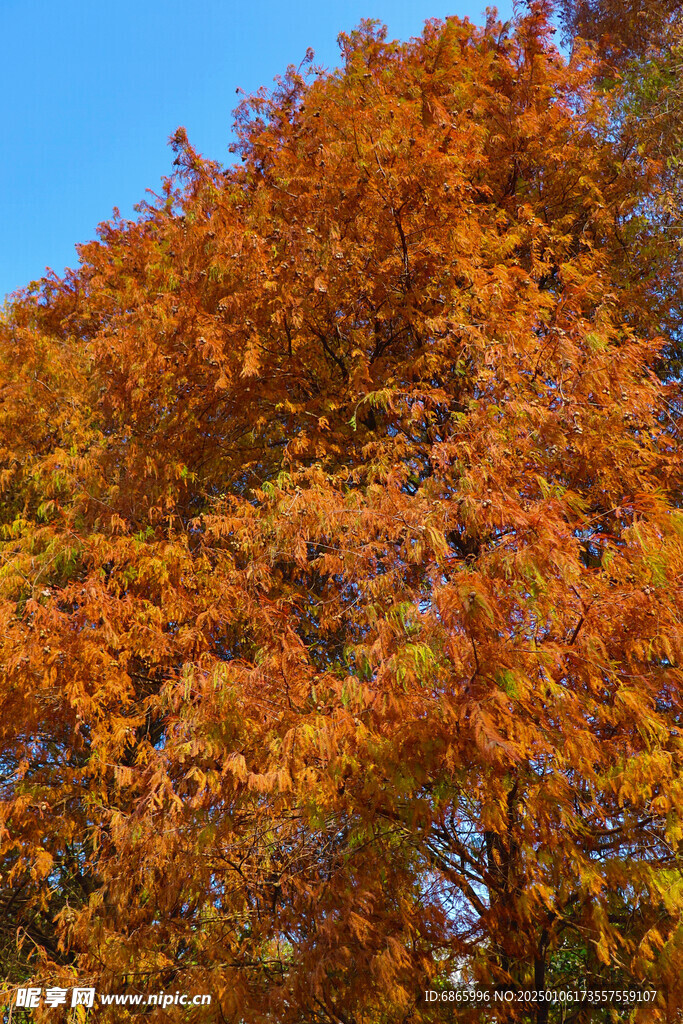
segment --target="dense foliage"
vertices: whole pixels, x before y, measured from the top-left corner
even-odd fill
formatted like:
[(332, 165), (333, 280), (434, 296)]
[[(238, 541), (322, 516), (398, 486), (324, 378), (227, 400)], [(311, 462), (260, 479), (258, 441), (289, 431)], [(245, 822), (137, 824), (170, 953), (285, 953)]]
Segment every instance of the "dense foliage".
[(173, 138), (177, 171), (134, 222), (115, 219), (81, 250), (79, 270), (40, 281), (12, 299), (0, 327), (0, 664), (0, 959), (7, 985), (93, 983), (101, 990), (212, 992), (211, 1008), (153, 1010), (150, 1019), (317, 1024), (509, 1020), (628, 1020), (632, 1011), (607, 1007), (448, 1007), (423, 998), (458, 977), (486, 985), (658, 989), (658, 1005), (633, 1010), (635, 1020), (680, 1020), (683, 991), (682, 483), (679, 363), (681, 287), (673, 129), (655, 139), (625, 72), (608, 83), (602, 55), (577, 41), (567, 60), (553, 45), (549, 6), (539, 2), (512, 26), (429, 21), (420, 39), (391, 44), (372, 22), (341, 38), (341, 69), (290, 68), (274, 90), (246, 100), (237, 111), (238, 165), (226, 169), (197, 155), (181, 128)]

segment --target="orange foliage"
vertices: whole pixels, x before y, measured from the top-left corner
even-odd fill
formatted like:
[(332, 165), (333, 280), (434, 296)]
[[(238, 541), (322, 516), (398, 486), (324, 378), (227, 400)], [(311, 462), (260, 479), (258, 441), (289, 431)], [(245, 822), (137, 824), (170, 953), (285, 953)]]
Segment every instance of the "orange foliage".
[(153, 1019), (283, 1023), (548, 1019), (543, 1008), (433, 1006), (423, 996), (454, 973), (490, 986), (658, 988), (660, 1002), (636, 1019), (666, 1019), (681, 1003), (683, 747), (681, 705), (683, 531), (679, 385), (661, 370), (670, 337), (658, 306), (664, 285), (643, 272), (648, 254), (626, 236), (661, 183), (662, 165), (615, 142), (609, 93), (595, 93), (589, 58), (561, 59), (540, 4), (509, 33), (449, 18), (407, 44), (389, 43), (371, 22), (341, 39), (342, 69), (290, 68), (276, 88), (245, 101), (237, 111), (239, 165), (225, 170), (197, 155), (181, 128), (173, 138), (178, 173), (134, 223), (115, 219), (80, 251), (81, 267), (16, 295), (2, 323), (0, 408), (1, 832), (2, 958), (9, 983), (93, 983), (102, 991), (212, 991), (212, 1008), (154, 1010)]

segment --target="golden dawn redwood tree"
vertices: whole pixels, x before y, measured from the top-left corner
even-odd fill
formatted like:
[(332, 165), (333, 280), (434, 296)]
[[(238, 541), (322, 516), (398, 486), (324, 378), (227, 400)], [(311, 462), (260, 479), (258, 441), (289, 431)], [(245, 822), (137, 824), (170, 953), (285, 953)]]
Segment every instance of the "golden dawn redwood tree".
[[(181, 128), (172, 139), (178, 171), (133, 222), (115, 218), (81, 251), (78, 270), (44, 280), (12, 298), (2, 322), (0, 406), (0, 572), (1, 956), (7, 985), (91, 983), (106, 992), (212, 992), (212, 1006), (152, 1010), (151, 1020), (356, 1024), (454, 1020), (680, 1020), (683, 949), (681, 672), (683, 537), (680, 381), (662, 367), (674, 343), (679, 250), (653, 279), (642, 229), (667, 180), (665, 163), (623, 140), (612, 93), (594, 88), (595, 66), (583, 48), (567, 62), (553, 45), (545, 5), (537, 4), (511, 28), (433, 21), (410, 43), (390, 43), (372, 22), (341, 38), (342, 66), (331, 73), (307, 64), (242, 104), (236, 115), (238, 163), (226, 169), (197, 155)], [(454, 1007), (425, 1000), (424, 990), (449, 986), (455, 976), (487, 987), (657, 989), (657, 1002), (633, 1008), (507, 1004)], [(98, 1010), (97, 1020), (127, 1020), (121, 1006)]]

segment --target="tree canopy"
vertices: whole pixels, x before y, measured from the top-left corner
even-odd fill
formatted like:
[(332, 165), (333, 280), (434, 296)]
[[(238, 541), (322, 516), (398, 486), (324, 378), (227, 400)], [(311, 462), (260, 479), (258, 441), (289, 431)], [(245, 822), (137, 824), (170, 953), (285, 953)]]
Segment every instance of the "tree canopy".
[[(671, 153), (653, 144), (624, 71), (606, 85), (602, 54), (577, 42), (569, 59), (554, 46), (549, 4), (535, 3), (511, 25), (429, 21), (420, 38), (398, 44), (372, 21), (340, 37), (341, 67), (327, 72), (308, 60), (238, 107), (234, 167), (200, 157), (181, 128), (174, 134), (175, 172), (130, 222), (117, 216), (80, 250), (79, 269), (39, 281), (11, 298), (0, 325), (0, 780), (0, 953), (7, 985), (93, 983), (101, 991), (211, 991), (211, 1007), (153, 1009), (150, 1020), (355, 1024), (444, 1021), (679, 1020), (683, 997), (682, 483), (679, 364), (681, 275)], [(655, 1006), (458, 1006), (425, 1001), (424, 991), (450, 986), (454, 976), (486, 986), (658, 990)], [(98, 1021), (129, 1019), (120, 1007), (98, 1010)]]

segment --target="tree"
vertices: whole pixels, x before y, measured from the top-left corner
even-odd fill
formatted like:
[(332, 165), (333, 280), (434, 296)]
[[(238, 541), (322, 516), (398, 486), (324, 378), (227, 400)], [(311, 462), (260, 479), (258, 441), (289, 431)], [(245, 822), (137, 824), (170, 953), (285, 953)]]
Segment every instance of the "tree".
[(625, 162), (648, 160), (657, 170), (658, 184), (645, 201), (636, 189), (630, 209), (614, 212), (624, 256), (624, 271), (633, 283), (639, 279), (645, 293), (641, 303), (643, 310), (655, 310), (656, 319), (664, 325), (669, 340), (657, 370), (662, 375), (680, 375), (682, 366), (681, 283), (681, 206), (683, 195), (681, 152), (683, 137), (683, 11), (679, 0), (651, 0), (614, 4), (609, 0), (559, 0), (557, 6), (566, 41), (573, 48), (588, 44), (595, 56), (594, 73), (596, 88), (610, 92), (612, 129)]
[[(261, 91), (237, 110), (237, 166), (226, 169), (197, 155), (181, 128), (172, 139), (178, 171), (132, 223), (116, 217), (81, 251), (79, 270), (44, 280), (15, 296), (3, 321), (0, 445), (2, 464), (2, 954), (9, 982), (91, 980), (102, 991), (211, 991), (213, 1007), (152, 1010), (151, 1019), (339, 1024), (445, 1020), (450, 1009), (424, 1000), (424, 989), (448, 985), (453, 972), (490, 987), (657, 988), (657, 1004), (636, 1006), (636, 1019), (680, 1020), (683, 947), (681, 674), (683, 534), (679, 382), (657, 371), (672, 334), (636, 273), (644, 212), (663, 187), (662, 164), (620, 149), (611, 92), (595, 88), (595, 61), (582, 49), (567, 63), (553, 46), (546, 7), (537, 4), (509, 30), (491, 20), (484, 31), (455, 18), (427, 23), (422, 38), (399, 45), (371, 21), (341, 38), (341, 69), (289, 68), (272, 94)], [(460, 1020), (609, 1020), (616, 1007), (500, 1004), (457, 1008)], [(126, 1020), (120, 1005), (97, 1019)]]
[(609, 0), (559, 0), (558, 5), (565, 30), (571, 39), (578, 37), (594, 43), (602, 57), (618, 68), (636, 57), (643, 58), (666, 49), (672, 35), (680, 26), (681, 5), (679, 0), (629, 0), (619, 3)]

